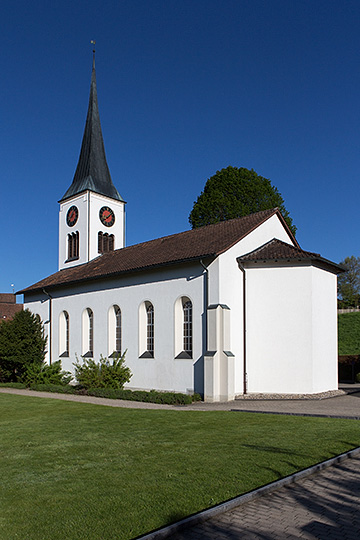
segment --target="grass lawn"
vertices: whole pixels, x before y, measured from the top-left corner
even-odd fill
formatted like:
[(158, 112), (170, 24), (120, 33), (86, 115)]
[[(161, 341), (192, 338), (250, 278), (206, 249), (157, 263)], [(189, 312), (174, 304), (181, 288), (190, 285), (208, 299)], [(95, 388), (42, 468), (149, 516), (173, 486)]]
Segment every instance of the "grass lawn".
[(0, 394), (1, 427), (0, 456), (0, 540), (114, 540), (129, 539), (326, 459), (360, 445), (360, 421), (350, 420), (267, 415), (232, 412), (196, 412), (123, 409), (41, 398)]
[(351, 312), (338, 315), (338, 345), (339, 355), (353, 355), (360, 354), (360, 312)]

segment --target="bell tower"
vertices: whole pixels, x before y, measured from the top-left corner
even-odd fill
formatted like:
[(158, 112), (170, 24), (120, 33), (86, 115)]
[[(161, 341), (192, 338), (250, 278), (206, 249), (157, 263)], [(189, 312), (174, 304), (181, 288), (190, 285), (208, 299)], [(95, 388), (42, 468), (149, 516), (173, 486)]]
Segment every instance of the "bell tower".
[(124, 247), (125, 243), (125, 202), (113, 184), (107, 163), (98, 107), (95, 65), (95, 51), (94, 49), (88, 110), (79, 158), (72, 184), (60, 200), (59, 225), (59, 270), (85, 263), (107, 252)]

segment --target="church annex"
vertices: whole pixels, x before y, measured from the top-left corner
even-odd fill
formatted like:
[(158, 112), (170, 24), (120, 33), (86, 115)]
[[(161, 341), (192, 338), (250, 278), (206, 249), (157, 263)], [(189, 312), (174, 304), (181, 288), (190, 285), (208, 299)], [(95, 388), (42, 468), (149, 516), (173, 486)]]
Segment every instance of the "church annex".
[(97, 101), (95, 65), (93, 61), (88, 112), (79, 160), (72, 184), (59, 202), (59, 271), (20, 292), (24, 294), (24, 307), (41, 316), (48, 336), (48, 362), (61, 360), (63, 369), (73, 371), (72, 363), (79, 357), (113, 356), (126, 350), (126, 362), (133, 374), (128, 388), (167, 390), (202, 394), (207, 401), (227, 401), (242, 393), (265, 393), (308, 394), (337, 389), (337, 274), (342, 271), (341, 267), (317, 254), (302, 250), (278, 210), (273, 209), (131, 246), (125, 248), (125, 202), (113, 184), (106, 159)]

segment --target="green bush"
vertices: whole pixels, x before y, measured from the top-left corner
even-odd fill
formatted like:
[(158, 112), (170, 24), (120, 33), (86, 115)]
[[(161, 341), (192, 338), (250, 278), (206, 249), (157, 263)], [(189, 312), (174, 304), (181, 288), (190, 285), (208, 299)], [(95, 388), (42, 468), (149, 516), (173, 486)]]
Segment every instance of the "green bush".
[(104, 358), (101, 354), (99, 363), (89, 358), (83, 358), (83, 362), (81, 364), (78, 360), (73, 364), (75, 368), (75, 377), (79, 385), (86, 389), (93, 388), (103, 388), (122, 389), (125, 383), (129, 381), (132, 376), (130, 369), (124, 365), (126, 350), (123, 355), (112, 359)]
[(183, 405), (192, 403), (192, 397), (186, 394), (170, 392), (158, 392), (154, 390), (149, 392), (147, 391), (123, 389), (105, 388), (90, 388), (87, 392), (88, 395), (113, 399), (120, 399), (134, 401), (147, 402), (163, 404)]
[(60, 393), (71, 394), (77, 394), (79, 390), (75, 387), (71, 385), (62, 385), (46, 383), (34, 383), (30, 385), (30, 390), (48, 392)]
[(28, 365), (24, 374), (22, 378), (22, 382), (28, 386), (35, 384), (65, 385), (68, 385), (72, 378), (71, 372), (62, 371), (61, 366), (61, 361), (57, 361), (49, 365), (44, 363), (40, 364), (35, 363)]
[(356, 377), (354, 378), (356, 378), (356, 382), (359, 383), (360, 383), (360, 373), (357, 373)]

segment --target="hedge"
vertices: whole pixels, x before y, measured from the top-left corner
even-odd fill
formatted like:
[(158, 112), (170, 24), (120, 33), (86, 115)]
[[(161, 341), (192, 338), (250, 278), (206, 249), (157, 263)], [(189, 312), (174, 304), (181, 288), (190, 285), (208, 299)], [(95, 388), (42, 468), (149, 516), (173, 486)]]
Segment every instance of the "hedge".
[[(102, 388), (92, 388), (87, 390), (78, 386), (66, 385), (42, 384), (39, 383), (30, 385), (30, 390), (48, 392), (81, 395), (86, 395), (105, 398), (154, 403), (176, 405), (185, 405), (190, 404), (194, 401), (201, 401), (201, 396), (196, 393), (191, 395), (173, 392), (161, 392), (153, 390), (148, 391), (124, 389)], [(25, 389), (26, 385), (19, 383), (2, 383), (0, 386)]]

